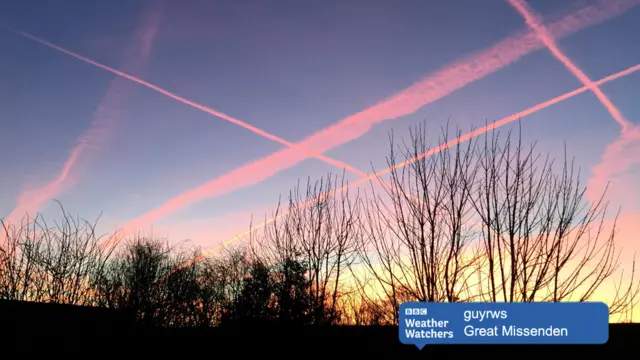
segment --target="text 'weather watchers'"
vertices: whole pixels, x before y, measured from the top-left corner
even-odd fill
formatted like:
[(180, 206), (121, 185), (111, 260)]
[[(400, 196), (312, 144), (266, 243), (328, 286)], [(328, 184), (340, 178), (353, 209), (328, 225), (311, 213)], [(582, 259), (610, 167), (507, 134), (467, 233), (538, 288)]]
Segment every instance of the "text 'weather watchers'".
[(399, 338), (402, 343), (415, 345), (420, 348), (430, 344), (602, 344), (608, 340), (609, 310), (606, 304), (597, 302), (567, 303), (438, 303), (413, 302), (401, 304), (400, 311)]

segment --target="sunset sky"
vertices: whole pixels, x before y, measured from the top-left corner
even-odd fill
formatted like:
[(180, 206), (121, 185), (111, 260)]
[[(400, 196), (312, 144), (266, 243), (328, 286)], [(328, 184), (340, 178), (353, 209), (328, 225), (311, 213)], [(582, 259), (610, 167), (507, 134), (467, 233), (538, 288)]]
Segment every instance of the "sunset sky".
[[(640, 130), (640, 61), (640, 0), (528, 0), (529, 26), (514, 2), (500, 0), (260, 1), (21, 0), (0, 2), (0, 22), (14, 30), (0, 27), (0, 162), (2, 166), (0, 193), (0, 218), (16, 221), (26, 212), (40, 212), (49, 220), (59, 215), (56, 199), (70, 212), (91, 220), (102, 214), (98, 229), (103, 233), (127, 226), (145, 231), (150, 229), (175, 241), (187, 239), (208, 249), (247, 229), (252, 214), (262, 219), (300, 178), (316, 178), (328, 172), (340, 172), (340, 163), (368, 173), (386, 168), (387, 134), (392, 129), (400, 136), (423, 120), (436, 136), (446, 122), (465, 131), (511, 116), (586, 85), (562, 58), (594, 82), (636, 66), (614, 80), (602, 84), (600, 97), (591, 88), (521, 118), (526, 141), (538, 140), (539, 150), (561, 156), (564, 143), (582, 170), (582, 180), (597, 191), (605, 181), (611, 181), (609, 196), (613, 213), (621, 205), (620, 242), (628, 256), (640, 248)], [(290, 144), (299, 142), (323, 159), (317, 159)], [(555, 55), (541, 39), (545, 32), (556, 46)], [(363, 178), (356, 171), (346, 171), (350, 182)], [(501, 127), (501, 131), (517, 129), (514, 120)], [(115, 74), (116, 68), (129, 78)]]

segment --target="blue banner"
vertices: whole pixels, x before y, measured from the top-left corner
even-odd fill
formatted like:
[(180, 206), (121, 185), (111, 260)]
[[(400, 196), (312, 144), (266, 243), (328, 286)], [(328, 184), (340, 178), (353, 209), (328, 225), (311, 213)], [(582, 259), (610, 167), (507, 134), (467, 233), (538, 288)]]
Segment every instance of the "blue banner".
[(401, 304), (399, 318), (399, 338), (402, 343), (415, 345), (421, 349), (428, 344), (602, 344), (608, 342), (609, 326), (609, 310), (607, 305), (601, 302), (517, 303), (443, 303), (409, 302)]

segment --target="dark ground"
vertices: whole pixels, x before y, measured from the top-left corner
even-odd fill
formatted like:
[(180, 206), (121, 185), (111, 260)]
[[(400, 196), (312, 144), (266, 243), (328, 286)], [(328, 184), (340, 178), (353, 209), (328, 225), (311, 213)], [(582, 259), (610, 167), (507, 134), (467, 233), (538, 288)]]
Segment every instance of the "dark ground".
[(231, 328), (179, 329), (146, 329), (136, 325), (130, 313), (103, 309), (58, 305), (0, 301), (0, 343), (35, 352), (42, 351), (52, 355), (60, 351), (77, 351), (86, 358), (87, 351), (94, 355), (112, 353), (121, 356), (133, 353), (164, 358), (171, 354), (178, 353), (180, 358), (191, 355), (209, 358), (226, 358), (247, 355), (315, 358), (328, 355), (340, 358), (347, 355), (392, 355), (404, 358), (423, 358), (436, 355), (454, 356), (458, 355), (489, 356), (501, 358), (509, 358), (534, 355), (546, 355), (555, 356), (559, 352), (564, 352), (566, 356), (598, 356), (605, 359), (621, 356), (628, 357), (640, 354), (640, 324), (611, 324), (609, 343), (602, 345), (573, 346), (567, 345), (543, 346), (500, 346), (450, 345), (428, 346), (421, 351), (414, 346), (400, 344), (396, 327), (353, 327), (289, 328), (270, 326), (242, 326)]

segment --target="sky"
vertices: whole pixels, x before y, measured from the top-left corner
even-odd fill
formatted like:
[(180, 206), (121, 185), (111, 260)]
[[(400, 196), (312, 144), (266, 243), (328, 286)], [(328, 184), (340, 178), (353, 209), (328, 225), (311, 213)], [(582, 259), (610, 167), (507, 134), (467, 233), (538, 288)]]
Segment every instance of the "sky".
[[(640, 66), (600, 85), (592, 83), (640, 64), (640, 51), (635, 34), (640, 34), (640, 0), (510, 1), (494, 0), (408, 1), (324, 1), (92, 0), (22, 0), (0, 2), (0, 42), (0, 161), (3, 165), (0, 192), (0, 218), (16, 221), (26, 212), (54, 219), (59, 214), (58, 199), (68, 212), (90, 220), (99, 217), (98, 231), (105, 234), (117, 228), (152, 230), (174, 241), (187, 240), (208, 249), (247, 229), (252, 216), (262, 219), (299, 179), (314, 178), (349, 167), (346, 178), (353, 183), (372, 171), (386, 169), (387, 139), (390, 130), (401, 136), (412, 126), (422, 122), (436, 133), (446, 124), (466, 130), (504, 119), (499, 131), (516, 130), (518, 116), (526, 139), (537, 141), (538, 149), (561, 157), (564, 145), (582, 169), (582, 180), (590, 185), (590, 198), (610, 182), (608, 196), (613, 213), (620, 207), (619, 237), (627, 258), (640, 248), (636, 235), (640, 225), (640, 104)], [(583, 87), (582, 91), (536, 111), (521, 112)]]

